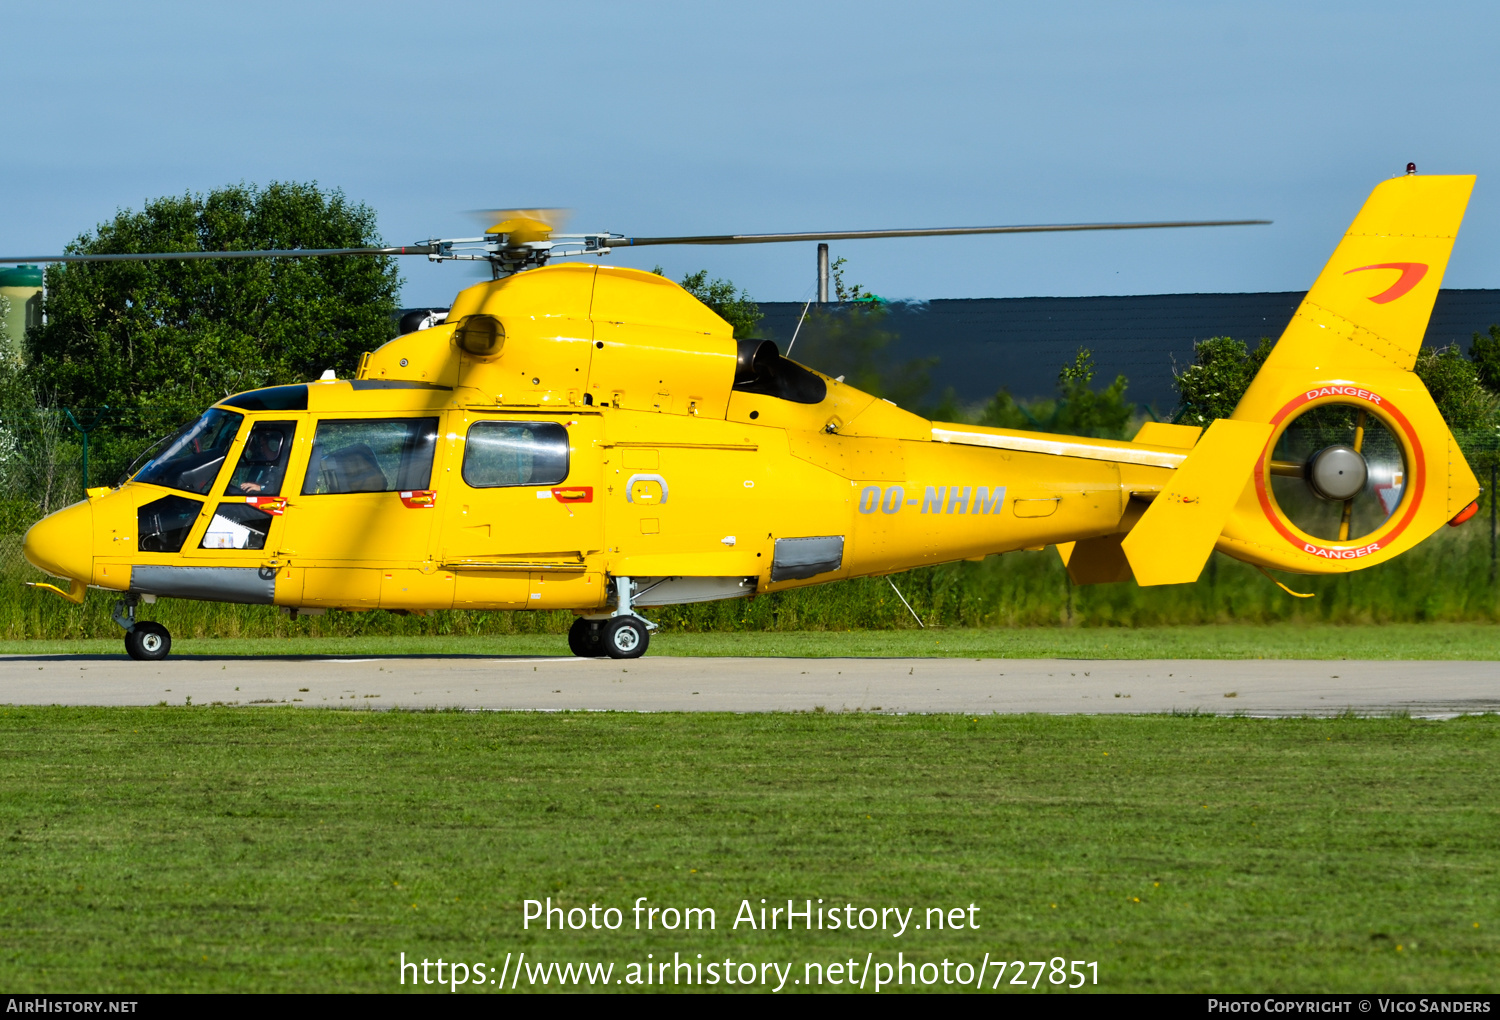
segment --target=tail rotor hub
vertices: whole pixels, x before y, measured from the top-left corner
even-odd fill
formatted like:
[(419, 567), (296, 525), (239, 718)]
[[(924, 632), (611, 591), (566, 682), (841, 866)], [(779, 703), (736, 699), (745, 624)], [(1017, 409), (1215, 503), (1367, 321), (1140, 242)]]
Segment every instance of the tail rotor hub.
[(1327, 501), (1338, 502), (1353, 499), (1364, 489), (1369, 475), (1368, 464), (1362, 453), (1346, 445), (1333, 445), (1318, 451), (1307, 462), (1307, 481), (1314, 494)]

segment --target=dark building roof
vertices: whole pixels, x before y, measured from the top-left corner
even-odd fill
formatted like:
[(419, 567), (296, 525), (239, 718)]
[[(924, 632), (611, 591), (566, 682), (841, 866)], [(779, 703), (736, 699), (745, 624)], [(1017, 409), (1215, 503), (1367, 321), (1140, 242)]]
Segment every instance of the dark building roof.
[[(894, 360), (938, 357), (931, 374), (937, 394), (951, 386), (963, 402), (985, 401), (1003, 386), (1018, 398), (1054, 395), (1058, 371), (1082, 346), (1092, 349), (1099, 372), (1096, 384), (1123, 373), (1129, 380), (1128, 397), (1166, 412), (1176, 404), (1172, 367), (1192, 364), (1194, 342), (1217, 336), (1232, 336), (1253, 346), (1262, 337), (1278, 338), (1304, 295), (1300, 292), (1226, 294), (1176, 294), (1110, 297), (958, 299), (890, 303), (887, 329), (900, 335), (890, 351)], [(1472, 334), (1500, 322), (1500, 289), (1441, 290), (1425, 341), (1430, 346), (1458, 343), (1467, 349)], [(800, 303), (764, 302), (761, 333), (786, 348), (803, 308)]]

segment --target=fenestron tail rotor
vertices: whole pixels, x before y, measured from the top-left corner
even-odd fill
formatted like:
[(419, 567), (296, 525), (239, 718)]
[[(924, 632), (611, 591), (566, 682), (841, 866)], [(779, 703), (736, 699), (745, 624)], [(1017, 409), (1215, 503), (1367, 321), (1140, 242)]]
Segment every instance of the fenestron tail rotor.
[(1362, 407), (1337, 403), (1318, 406), (1294, 418), (1279, 438), (1269, 465), (1271, 486), (1281, 510), (1292, 523), (1314, 537), (1341, 542), (1358, 539), (1380, 528), (1400, 504), (1406, 485), (1407, 468), (1401, 444), (1385, 423)]
[(66, 263), (320, 257), (356, 255), (375, 256), (422, 255), (433, 261), (487, 262), (495, 278), (544, 265), (553, 258), (585, 255), (602, 256), (616, 248), (675, 245), (720, 245), (1032, 233), (1048, 233), (1264, 225), (1272, 221), (1259, 219), (1074, 223), (745, 234), (728, 234), (643, 237), (608, 232), (561, 233), (571, 211), (557, 208), (482, 210), (469, 214), (483, 221), (483, 235), (460, 238), (433, 238), (406, 246), (321, 249), (298, 248), (237, 251), (191, 251), (144, 253), (85, 253), (0, 257), (0, 264), (29, 263)]

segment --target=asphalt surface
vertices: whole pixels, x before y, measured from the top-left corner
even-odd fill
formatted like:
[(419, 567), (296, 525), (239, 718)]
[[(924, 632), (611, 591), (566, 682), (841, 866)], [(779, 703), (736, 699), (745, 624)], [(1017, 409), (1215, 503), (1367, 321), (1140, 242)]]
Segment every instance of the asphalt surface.
[(750, 658), (647, 657), (637, 660), (475, 656), (359, 658), (174, 656), (160, 663), (133, 662), (121, 656), (0, 656), (0, 705), (118, 705), (190, 704), (277, 705), (344, 708), (457, 708), (481, 710), (758, 711), (844, 711), (1010, 713), (1150, 713), (1189, 711), (1260, 716), (1407, 713), (1430, 718), (1500, 710), (1500, 663), (1463, 661), (1165, 660)]

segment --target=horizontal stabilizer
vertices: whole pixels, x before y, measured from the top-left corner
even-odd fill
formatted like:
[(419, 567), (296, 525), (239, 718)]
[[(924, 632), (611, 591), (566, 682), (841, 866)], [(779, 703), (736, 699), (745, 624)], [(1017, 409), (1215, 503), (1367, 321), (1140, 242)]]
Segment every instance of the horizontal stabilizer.
[(1150, 421), (1144, 423), (1131, 442), (1164, 447), (1192, 449), (1204, 430), (1200, 427)]
[(1221, 419), (1212, 424), (1121, 544), (1136, 580), (1141, 586), (1194, 582), (1198, 578), (1245, 486), (1272, 430), (1271, 424)]

